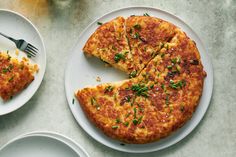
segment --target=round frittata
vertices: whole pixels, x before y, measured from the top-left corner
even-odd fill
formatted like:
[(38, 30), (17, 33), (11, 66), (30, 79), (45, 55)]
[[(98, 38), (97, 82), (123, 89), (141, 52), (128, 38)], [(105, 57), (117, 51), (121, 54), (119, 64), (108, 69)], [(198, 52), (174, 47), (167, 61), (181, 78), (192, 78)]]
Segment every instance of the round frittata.
[(128, 18), (119, 17), (100, 26), (88, 40), (83, 50), (87, 54), (97, 57), (117, 68), (124, 71), (129, 75), (129, 79), (119, 82), (107, 83), (92, 87), (87, 87), (76, 91), (76, 96), (84, 112), (94, 125), (100, 129), (108, 136), (126, 143), (139, 144), (149, 143), (168, 136), (186, 123), (192, 116), (199, 102), (202, 93), (204, 80), (206, 76), (196, 44), (179, 28), (172, 24), (159, 18), (146, 16), (132, 16)]

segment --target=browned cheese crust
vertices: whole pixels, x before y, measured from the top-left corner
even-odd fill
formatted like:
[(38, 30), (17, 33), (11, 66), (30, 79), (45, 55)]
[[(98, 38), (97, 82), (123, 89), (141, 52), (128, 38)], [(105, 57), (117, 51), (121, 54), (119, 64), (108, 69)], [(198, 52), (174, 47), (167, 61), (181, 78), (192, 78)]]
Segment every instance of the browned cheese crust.
[(156, 56), (165, 43), (171, 40), (175, 34), (174, 30), (177, 28), (173, 25), (163, 20), (154, 17), (144, 16), (130, 16), (126, 21), (126, 27), (127, 37), (130, 45), (131, 51), (133, 57), (135, 68), (133, 69), (137, 71), (137, 74), (139, 74), (141, 70), (145, 67), (148, 62)]
[[(79, 90), (76, 94), (78, 100), (85, 113), (90, 120), (108, 136), (126, 143), (141, 144), (147, 143), (159, 140), (169, 135), (185, 124), (192, 116), (199, 102), (202, 92), (204, 79), (206, 75), (203, 69), (198, 50), (195, 43), (187, 37), (185, 33), (175, 26), (166, 22), (163, 24), (171, 26), (166, 28), (173, 28), (170, 30), (166, 29), (164, 30), (160, 27), (161, 30), (158, 29), (154, 32), (163, 32), (155, 34), (158, 37), (153, 37), (146, 35), (142, 29), (147, 28), (141, 24), (140, 36), (146, 39), (141, 44), (156, 50), (156, 54), (152, 56), (148, 57), (147, 64), (143, 68), (138, 76), (121, 82), (102, 84), (95, 87), (90, 87)], [(131, 17), (126, 21), (137, 21), (140, 19), (148, 21), (156, 21), (162, 23), (162, 20), (151, 17)], [(137, 41), (130, 41), (132, 53), (136, 47)], [(142, 48), (137, 48), (138, 53), (145, 53)], [(160, 47), (151, 44), (153, 43), (163, 43)], [(128, 22), (127, 23), (127, 30), (129, 29)]]
[(128, 42), (126, 38), (125, 25), (125, 19), (122, 17), (117, 17), (117, 18), (100, 26), (91, 36), (84, 46), (83, 51), (88, 55), (92, 55), (97, 57), (113, 66), (119, 69), (128, 73), (133, 70), (133, 63), (131, 54), (129, 48)]
[(35, 68), (36, 67), (30, 65), (25, 61), (18, 61), (17, 59), (11, 58), (8, 54), (0, 52), (0, 95), (4, 101), (5, 101), (9, 99), (21, 91), (29, 85), (34, 79), (33, 72), (34, 74)]

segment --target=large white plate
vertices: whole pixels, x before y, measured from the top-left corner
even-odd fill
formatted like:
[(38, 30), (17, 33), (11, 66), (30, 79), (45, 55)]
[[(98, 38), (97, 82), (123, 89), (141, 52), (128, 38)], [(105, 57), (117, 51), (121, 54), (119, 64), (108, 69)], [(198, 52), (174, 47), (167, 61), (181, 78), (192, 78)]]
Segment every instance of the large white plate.
[[(171, 14), (161, 10), (153, 8), (145, 7), (128, 7), (130, 8), (125, 8), (114, 11), (103, 16), (92, 23), (82, 32), (69, 60), (65, 73), (65, 87), (67, 99), (71, 110), (76, 120), (85, 131), (96, 140), (107, 146), (117, 150), (128, 152), (139, 153), (156, 151), (170, 146), (176, 143), (188, 135), (197, 125), (203, 117), (209, 105), (212, 93), (213, 85), (213, 71), (210, 59), (207, 54), (207, 50), (205, 48), (203, 44), (197, 35), (190, 27), (177, 17)], [(204, 70), (207, 72), (207, 76), (204, 82), (204, 87), (201, 99), (198, 107), (191, 120), (187, 123), (180, 129), (176, 132), (170, 136), (162, 140), (153, 143), (137, 145), (138, 144), (127, 144), (123, 145), (118, 141), (112, 139), (106, 136), (91, 123), (86, 117), (77, 101), (73, 103), (74, 93), (77, 89), (85, 87), (89, 85), (96, 85), (100, 82), (96, 82), (95, 77), (100, 76), (103, 82), (112, 82), (125, 79), (128, 77), (121, 72), (112, 68), (104, 67), (104, 63), (99, 60), (95, 58), (86, 58), (83, 53), (82, 49), (84, 45), (92, 33), (96, 30), (97, 26), (97, 22), (105, 22), (110, 20), (118, 16), (122, 16), (127, 17), (131, 15), (142, 15), (143, 13), (147, 13), (152, 16), (158, 17), (166, 20), (176, 25), (186, 32), (189, 37), (195, 41), (200, 52), (202, 61), (204, 66)]]
[(76, 150), (61, 139), (48, 135), (36, 135), (32, 134), (30, 135), (22, 135), (16, 138), (9, 142), (0, 149), (0, 156), (7, 157), (16, 157), (14, 156), (23, 157), (80, 157)]
[[(0, 32), (4, 33), (14, 38), (19, 39), (21, 38), (24, 39), (39, 49), (39, 52), (35, 58), (31, 58), (31, 62), (34, 63), (38, 64), (40, 69), (38, 73), (35, 75), (35, 79), (34, 80), (28, 87), (8, 101), (4, 102), (0, 99), (0, 115), (3, 115), (11, 112), (14, 111), (22, 106), (32, 97), (39, 87), (42, 81), (45, 72), (46, 64), (46, 54), (44, 44), (41, 36), (39, 32), (36, 28), (31, 22), (21, 15), (15, 12), (7, 10), (4, 10), (0, 9)], [(5, 38), (1, 36), (0, 37), (0, 51), (4, 51), (9, 50), (13, 55), (16, 48), (14, 44), (14, 43)], [(20, 57), (24, 55), (26, 55), (22, 52), (20, 52)]]
[(40, 135), (53, 137), (62, 141), (74, 149), (80, 157), (89, 157), (88, 153), (79, 145), (76, 142), (69, 138), (61, 134), (53, 132), (45, 131), (34, 131), (36, 132), (31, 132), (24, 135), (22, 135), (22, 137), (32, 135), (37, 136), (37, 135), (41, 136)]

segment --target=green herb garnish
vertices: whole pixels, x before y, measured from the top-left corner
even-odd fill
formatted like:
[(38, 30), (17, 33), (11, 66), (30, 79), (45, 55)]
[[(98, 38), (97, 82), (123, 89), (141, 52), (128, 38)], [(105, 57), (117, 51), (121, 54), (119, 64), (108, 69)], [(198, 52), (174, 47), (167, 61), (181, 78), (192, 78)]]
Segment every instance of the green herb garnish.
[(176, 58), (171, 59), (171, 62), (174, 64), (182, 62), (181, 61), (180, 57), (176, 57)]
[(161, 88), (164, 90), (165, 89), (165, 85), (163, 84), (161, 84)]
[(125, 60), (125, 58), (124, 54), (118, 53), (116, 55), (115, 53), (114, 59), (116, 63), (120, 61), (121, 59), (124, 60)]
[(137, 119), (133, 119), (133, 124), (136, 125), (138, 124), (138, 120)]
[(112, 48), (113, 50), (117, 50), (117, 49), (113, 44)]
[(124, 122), (123, 124), (127, 127), (129, 124), (129, 122)]
[(168, 105), (169, 105), (169, 95), (168, 94), (166, 95), (165, 104)]
[(134, 118), (136, 118), (136, 112), (137, 114), (136, 108), (132, 109), (134, 110)]
[(112, 129), (116, 129), (120, 127), (118, 126), (112, 126)]
[(127, 102), (130, 102), (131, 98), (129, 95), (126, 97)]
[(140, 36), (138, 32), (136, 32), (133, 36), (133, 38), (138, 39), (140, 38)]
[(93, 96), (91, 99), (91, 104), (94, 105), (96, 101), (96, 100)]
[(140, 124), (142, 120), (143, 116), (140, 116), (138, 119), (138, 124)]
[(145, 85), (135, 84), (137, 85), (132, 85), (131, 90), (135, 91), (136, 95), (141, 96), (148, 97), (148, 92), (147, 94), (148, 90), (148, 87), (144, 86)]
[(118, 117), (116, 120), (116, 123), (120, 123), (121, 121)]
[(100, 22), (97, 22), (98, 25), (102, 25), (104, 23)]
[(161, 56), (162, 59), (165, 55), (165, 53), (162, 53)]
[(182, 88), (182, 87), (186, 85), (186, 81), (184, 80), (179, 81), (175, 83), (173, 80), (170, 80), (170, 82), (169, 86), (174, 89)]
[(7, 73), (8, 71), (8, 69), (7, 68), (3, 68), (2, 71), (2, 73)]
[(151, 16), (147, 13), (144, 13), (143, 16)]
[(73, 97), (72, 102), (73, 105), (75, 101), (75, 100)]
[(13, 81), (14, 77), (13, 75), (8, 81), (10, 82)]
[(107, 88), (106, 86), (104, 93), (110, 92), (115, 88), (112, 86), (108, 86)]
[(139, 24), (135, 24), (133, 27), (138, 30), (142, 29), (141, 28), (141, 25)]
[(136, 70), (132, 71), (129, 75), (129, 78), (133, 78), (137, 75), (137, 71)]
[(150, 85), (150, 89), (151, 89), (155, 86), (154, 85), (155, 84)]
[(132, 113), (127, 113), (125, 117), (128, 118), (131, 114)]
[(169, 70), (172, 69), (172, 65), (168, 65), (167, 67)]

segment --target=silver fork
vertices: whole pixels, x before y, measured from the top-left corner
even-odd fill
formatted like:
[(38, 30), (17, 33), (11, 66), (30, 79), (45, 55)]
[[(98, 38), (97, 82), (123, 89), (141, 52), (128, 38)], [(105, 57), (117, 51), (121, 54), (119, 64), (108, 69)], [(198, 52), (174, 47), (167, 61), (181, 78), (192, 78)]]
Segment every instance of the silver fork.
[(1, 35), (14, 42), (17, 48), (26, 53), (28, 57), (35, 57), (38, 52), (38, 49), (34, 46), (22, 39), (17, 40), (4, 34), (0, 32), (0, 36)]

